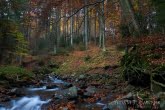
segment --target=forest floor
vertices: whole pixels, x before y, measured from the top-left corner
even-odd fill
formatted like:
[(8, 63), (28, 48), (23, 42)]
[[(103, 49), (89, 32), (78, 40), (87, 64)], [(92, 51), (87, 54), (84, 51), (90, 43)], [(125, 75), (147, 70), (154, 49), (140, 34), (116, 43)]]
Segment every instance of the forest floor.
[(113, 72), (109, 69), (120, 65), (120, 60), (123, 54), (123, 52), (121, 51), (117, 51), (116, 48), (118, 48), (114, 45), (110, 46), (112, 47), (107, 47), (105, 52), (104, 50), (104, 52), (97, 47), (91, 48), (89, 50), (85, 51), (74, 51), (68, 55), (60, 56), (56, 56), (52, 57), (51, 61), (58, 63), (59, 67), (55, 72), (61, 74), (66, 74), (73, 73), (71, 74), (84, 73), (109, 73)]
[[(54, 73), (60, 76), (68, 82), (72, 83), (72, 84), (80, 89), (82, 93), (82, 90), (84, 95), (84, 90), (87, 91), (89, 87), (90, 89), (93, 87), (97, 89), (90, 97), (86, 98), (82, 98), (78, 99), (78, 103), (82, 101), (86, 103), (95, 103), (99, 100), (106, 103), (106, 102), (110, 102), (122, 100), (123, 96), (127, 98), (133, 97), (128, 95), (132, 94), (136, 94), (136, 93), (145, 95), (146, 97), (149, 93), (150, 94), (148, 98), (147, 100), (150, 100), (149, 97), (152, 97), (151, 93), (149, 92), (149, 88), (145, 88), (137, 87), (127, 84), (129, 83), (123, 79), (120, 65), (120, 61), (122, 57), (124, 54), (124, 49), (119, 48), (120, 45), (121, 47), (121, 43), (111, 42), (110, 44), (106, 46), (106, 51), (103, 51), (99, 48), (95, 46), (90, 46), (88, 50), (84, 51), (79, 51), (77, 50), (70, 53), (66, 55), (60, 56), (62, 55), (52, 56), (51, 59), (52, 62), (56, 62), (59, 67), (58, 68), (54, 70)], [(69, 100), (69, 101), (64, 103), (62, 102), (55, 104), (58, 102), (54, 102), (54, 106), (57, 110), (61, 107), (73, 109), (84, 110), (88, 110), (90, 109), (84, 107), (80, 109), (81, 108), (77, 108), (80, 104), (76, 104)], [(95, 106), (91, 109), (96, 110), (102, 110), (96, 106)], [(106, 97), (111, 94), (111, 99)], [(112, 104), (112, 106), (116, 106), (114, 105)]]
[[(99, 47), (91, 45), (90, 45), (88, 50), (84, 51), (76, 50), (64, 55), (58, 55), (38, 56), (29, 60), (34, 60), (31, 65), (29, 69), (33, 69), (35, 65), (34, 61), (44, 61), (46, 67), (51, 61), (52, 64), (57, 66), (55, 68), (51, 69), (52, 73), (50, 73), (59, 77), (66, 82), (67, 82), (73, 85), (72, 86), (68, 86), (64, 91), (71, 90), (71, 92), (77, 91), (78, 99), (70, 98), (62, 99), (59, 101), (56, 100), (57, 97), (54, 97), (54, 99), (50, 105), (48, 110), (61, 110), (64, 108), (68, 108), (68, 110), (89, 110), (89, 108), (85, 108), (82, 104), (86, 103), (90, 103), (94, 104), (100, 101), (104, 103), (108, 103), (112, 106), (115, 106), (115, 104), (110, 102), (117, 101), (119, 101), (119, 105), (121, 99), (122, 101), (124, 96), (127, 99), (131, 97), (132, 98), (134, 94), (138, 93), (143, 94), (146, 96), (150, 95), (147, 99), (147, 100), (152, 97), (151, 93), (149, 92), (149, 88), (134, 87), (134, 86), (128, 84), (128, 82), (124, 80), (121, 76), (122, 76), (121, 72), (120, 61), (122, 57), (124, 54), (124, 49), (119, 49), (120, 43), (107, 41), (109, 45), (106, 45), (106, 51), (102, 51)], [(5, 93), (7, 97), (10, 92), (6, 94), (8, 90), (4, 89), (0, 93), (0, 99), (4, 99), (4, 95)], [(90, 109), (96, 110), (100, 110), (102, 109), (97, 107), (99, 106), (92, 106)], [(84, 107), (80, 109), (80, 105)], [(74, 88), (74, 87), (79, 88), (79, 90)], [(33, 84), (38, 84), (37, 82)], [(73, 96), (75, 95), (74, 93)]]
[[(96, 90), (94, 90), (94, 94), (91, 95), (87, 98), (82, 98), (78, 99), (78, 102), (89, 103), (95, 103), (99, 100), (103, 100), (103, 103), (105, 100), (105, 103), (110, 102), (115, 100), (119, 100), (124, 96), (131, 92), (138, 91), (139, 89), (127, 84), (127, 82), (125, 82), (121, 76), (120, 60), (124, 54), (124, 50), (118, 50), (118, 45), (113, 43), (114, 44), (109, 45), (106, 47), (106, 51), (102, 51), (99, 47), (91, 45), (90, 45), (88, 50), (84, 51), (81, 51), (77, 50), (70, 53), (66, 55), (59, 55), (53, 56), (51, 57), (51, 61), (56, 63), (59, 67), (56, 69), (54, 69), (54, 73), (60, 76), (68, 82), (72, 83), (75, 86), (80, 88), (80, 89), (82, 93), (82, 90), (84, 95), (84, 90), (89, 89), (96, 88)], [(75, 109), (84, 110), (89, 110), (89, 108), (85, 108), (85, 106), (82, 108), (78, 108), (79, 104), (80, 103), (76, 104), (69, 100), (69, 101), (64, 103), (62, 102), (55, 104), (58, 102), (54, 102), (54, 108), (60, 110), (61, 106), (63, 108), (69, 108), (69, 110)], [(102, 109), (97, 107), (99, 106), (95, 106), (91, 109), (96, 110), (100, 110)], [(112, 95), (113, 95), (110, 99), (106, 97), (111, 94)], [(50, 110), (52, 110), (51, 108), (50, 106)]]

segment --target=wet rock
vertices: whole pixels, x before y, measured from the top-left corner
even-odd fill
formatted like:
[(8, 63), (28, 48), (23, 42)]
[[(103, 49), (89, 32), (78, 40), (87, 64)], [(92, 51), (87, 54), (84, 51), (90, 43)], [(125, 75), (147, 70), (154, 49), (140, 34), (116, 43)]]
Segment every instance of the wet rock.
[(55, 84), (50, 84), (46, 86), (46, 89), (51, 89), (59, 87)]
[(6, 102), (11, 100), (10, 96), (1, 96), (0, 98), (0, 102)]
[(60, 91), (56, 93), (55, 92), (54, 98), (59, 99), (65, 99), (63, 98), (71, 99), (76, 98), (78, 95), (78, 88), (76, 86), (72, 86), (74, 87), (71, 87), (67, 89)]
[(71, 83), (64, 83), (63, 85), (63, 89), (69, 88), (73, 86)]
[(7, 94), (8, 95), (10, 95), (11, 96), (16, 94), (17, 88), (14, 88), (10, 90)]
[(91, 83), (90, 86), (93, 86), (98, 87), (102, 84), (96, 83)]
[(165, 92), (160, 92), (156, 94), (157, 99), (161, 100), (160, 101), (160, 108), (161, 110), (165, 110)]
[(26, 95), (25, 94), (25, 93), (23, 89), (22, 90), (17, 88), (13, 88), (8, 94), (9, 95), (14, 95), (18, 97)]
[(87, 77), (83, 74), (82, 74), (80, 75), (79, 76), (79, 80), (82, 80), (86, 78)]
[(105, 88), (111, 90), (111, 91), (116, 89), (117, 88), (113, 85), (105, 85)]
[(85, 95), (84, 94), (84, 91), (86, 90), (83, 89), (79, 89), (78, 91), (78, 95), (81, 96)]
[(82, 81), (78, 83), (78, 87), (82, 89), (86, 89), (87, 87), (87, 83), (86, 85), (85, 81)]
[(70, 98), (75, 97), (77, 97), (78, 93), (78, 88), (76, 86), (72, 86), (74, 87), (70, 87), (68, 90), (68, 93), (67, 94)]
[(103, 110), (111, 110), (108, 108), (103, 108)]
[(133, 100), (135, 97), (135, 95), (131, 93), (126, 94), (128, 95), (122, 97), (122, 99), (123, 99), (126, 100), (124, 99)]
[(64, 98), (63, 94), (56, 93), (53, 97), (54, 100), (63, 99)]
[(104, 107), (103, 110), (109, 110), (107, 109), (114, 110), (127, 110), (127, 108), (126, 104), (122, 101), (114, 101), (112, 102), (111, 102)]
[(134, 90), (135, 88), (131, 85), (126, 86), (123, 90), (123, 92), (129, 92)]
[(12, 90), (9, 92), (14, 93), (17, 91), (17, 88), (12, 88), (14, 89), (10, 89)]
[(88, 86), (86, 89), (87, 92), (93, 94), (97, 92), (97, 88), (94, 86)]
[(91, 93), (87, 92), (85, 92), (83, 97), (85, 98), (86, 97), (91, 97), (93, 95)]
[(61, 110), (69, 110), (67, 109), (69, 108), (65, 107)]
[(160, 101), (160, 108), (161, 110), (165, 110), (165, 101)]
[(70, 77), (75, 77), (76, 75), (76, 73), (74, 73), (70, 75), (72, 76)]
[(97, 92), (97, 88), (94, 87), (96, 86), (90, 86), (86, 88), (85, 91), (87, 92), (84, 92), (84, 96), (88, 96), (89, 97), (93, 95), (93, 94)]

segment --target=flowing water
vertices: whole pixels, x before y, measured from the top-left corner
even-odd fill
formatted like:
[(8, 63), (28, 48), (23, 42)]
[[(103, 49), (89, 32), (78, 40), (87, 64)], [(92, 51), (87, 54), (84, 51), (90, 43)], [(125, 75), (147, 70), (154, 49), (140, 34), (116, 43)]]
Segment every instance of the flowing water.
[[(23, 93), (25, 94), (21, 97), (18, 97), (14, 99), (13, 99), (9, 102), (6, 103), (2, 105), (0, 103), (0, 110), (47, 110), (47, 108), (51, 102), (52, 101), (52, 96), (56, 96), (57, 94), (57, 98), (63, 99), (65, 95), (63, 94), (68, 94), (70, 95), (75, 93), (75, 88), (77, 87), (73, 86), (71, 88), (73, 89), (68, 88), (70, 86), (68, 86), (70, 83), (65, 82), (61, 80), (57, 77), (52, 76), (48, 76), (44, 81), (41, 81), (43, 85), (41, 86), (35, 86), (33, 85), (29, 87), (25, 88), (16, 88), (17, 91), (21, 91), (22, 94)], [(108, 99), (111, 98), (111, 95), (108, 95), (106, 99), (105, 97), (105, 100), (99, 100), (95, 103), (79, 103), (78, 105), (78, 109), (81, 110), (92, 110), (90, 109), (97, 110), (101, 110), (106, 104)], [(68, 87), (66, 88), (64, 87)], [(19, 94), (20, 92), (18, 92)]]
[[(3, 105), (0, 105), (0, 110), (41, 110), (43, 105), (47, 104), (51, 101), (51, 97), (54, 93), (56, 91), (60, 90), (60, 88), (56, 87), (55, 88), (47, 89), (46, 84), (49, 84), (47, 83), (49, 82), (45, 81), (46, 82), (44, 86), (40, 87), (36, 87), (22, 88), (18, 88), (23, 91), (26, 95), (20, 98), (14, 99), (8, 103)], [(64, 83), (63, 81), (58, 79), (59, 78), (49, 76), (49, 80), (52, 81), (48, 83), (52, 83), (55, 84)]]

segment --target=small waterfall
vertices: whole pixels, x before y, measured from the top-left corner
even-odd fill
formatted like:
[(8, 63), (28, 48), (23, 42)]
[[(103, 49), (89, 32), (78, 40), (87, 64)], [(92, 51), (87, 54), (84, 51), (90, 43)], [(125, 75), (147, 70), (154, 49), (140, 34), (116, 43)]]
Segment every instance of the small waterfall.
[(55, 77), (51, 76), (49, 76), (49, 79), (54, 83), (65, 83), (63, 81)]
[(96, 103), (96, 104), (101, 106), (105, 106), (106, 104), (99, 102)]
[(50, 99), (46, 101), (42, 101), (39, 96), (34, 96), (36, 97), (30, 97), (32, 98), (26, 97), (24, 97), (17, 101), (13, 100), (12, 103), (13, 103), (11, 108), (8, 108), (0, 107), (0, 110), (41, 110), (42, 105), (45, 104), (49, 103), (51, 100)]
[(29, 91), (35, 91), (42, 90), (46, 90), (46, 86), (42, 86), (44, 87), (34, 88), (28, 88)]
[(3, 107), (0, 107), (0, 110), (8, 110)]
[[(31, 85), (31, 87), (27, 88), (20, 88), (17, 90), (21, 90), (25, 92), (25, 96), (20, 98), (19, 100), (15, 100), (15, 99), (8, 103), (8, 105), (0, 105), (0, 110), (40, 110), (42, 109), (42, 105), (44, 104), (48, 104), (51, 100), (50, 98), (51, 98), (50, 96), (54, 94), (53, 91), (61, 90), (60, 89), (60, 88), (56, 86), (54, 87), (48, 88), (48, 85), (51, 84), (64, 84), (65, 82), (61, 80), (56, 77), (52, 76), (50, 76), (49, 75), (48, 80), (52, 82), (47, 82), (47, 79), (43, 86), (38, 87)], [(41, 100), (42, 97), (46, 97), (45, 96), (47, 97), (46, 101)]]

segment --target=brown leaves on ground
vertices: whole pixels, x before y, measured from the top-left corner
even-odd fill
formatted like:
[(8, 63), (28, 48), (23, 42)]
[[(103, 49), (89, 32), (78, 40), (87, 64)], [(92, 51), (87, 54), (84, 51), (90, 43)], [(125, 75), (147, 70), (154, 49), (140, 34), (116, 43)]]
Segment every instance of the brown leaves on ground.
[(76, 110), (74, 102), (72, 102), (62, 103), (64, 102), (57, 104), (48, 108), (48, 110), (64, 110), (64, 108), (67, 108), (67, 110)]
[[(122, 58), (122, 53), (116, 49), (116, 45), (112, 45), (106, 48), (106, 51), (104, 52), (99, 48), (96, 46), (92, 46), (94, 45), (90, 46), (89, 45), (89, 49), (85, 51), (80, 51), (76, 50), (68, 54), (70, 55), (66, 56), (52, 56), (52, 58), (51, 58), (54, 62), (58, 62), (60, 66), (59, 70), (58, 68), (58, 73), (62, 73), (66, 74), (71, 73), (87, 73), (85, 72), (94, 73), (105, 73), (104, 68), (106, 66), (111, 66), (118, 65), (120, 61), (121, 56)], [(111, 73), (111, 70), (108, 70), (107, 68), (106, 73)], [(93, 70), (95, 71), (92, 71)]]

